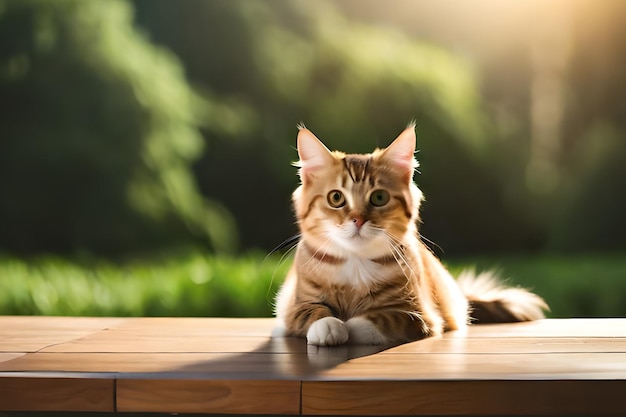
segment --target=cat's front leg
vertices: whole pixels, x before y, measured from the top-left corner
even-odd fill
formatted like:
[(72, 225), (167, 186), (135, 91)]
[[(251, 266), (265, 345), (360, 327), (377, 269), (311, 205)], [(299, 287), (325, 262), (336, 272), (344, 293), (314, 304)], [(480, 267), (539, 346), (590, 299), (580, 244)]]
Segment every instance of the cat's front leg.
[(286, 330), (286, 336), (306, 337), (308, 345), (327, 346), (334, 346), (347, 343), (349, 334), (346, 325), (343, 321), (333, 316), (333, 312), (331, 307), (321, 302), (295, 303), (285, 318)]
[(388, 338), (377, 328), (375, 324), (366, 318), (362, 317), (355, 317), (350, 319), (345, 323), (349, 334), (349, 339), (352, 344), (369, 345), (382, 345), (388, 343)]
[(373, 345), (380, 345), (409, 342), (440, 333), (436, 325), (429, 325), (420, 314), (414, 313), (413, 314), (402, 311), (378, 311), (359, 316), (354, 317), (345, 322), (349, 333), (350, 344)]
[(332, 346), (344, 344), (349, 340), (349, 333), (347, 324), (335, 317), (329, 316), (318, 320), (312, 323), (308, 330), (306, 337), (307, 339), (307, 344), (321, 346)]

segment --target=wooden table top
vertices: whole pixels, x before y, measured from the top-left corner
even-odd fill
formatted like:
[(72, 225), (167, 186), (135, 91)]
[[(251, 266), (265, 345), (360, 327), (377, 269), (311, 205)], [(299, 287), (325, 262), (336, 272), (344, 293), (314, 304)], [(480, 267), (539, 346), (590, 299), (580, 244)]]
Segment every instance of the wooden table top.
[(515, 324), (473, 326), (466, 332), (449, 332), (442, 336), (389, 348), (356, 346), (322, 348), (307, 346), (303, 339), (269, 337), (274, 322), (269, 319), (13, 317), (0, 317), (0, 411), (100, 411), (194, 413), (353, 415), (490, 415), (509, 414), (552, 415), (557, 414), (623, 415), (626, 411), (626, 319), (557, 319)]

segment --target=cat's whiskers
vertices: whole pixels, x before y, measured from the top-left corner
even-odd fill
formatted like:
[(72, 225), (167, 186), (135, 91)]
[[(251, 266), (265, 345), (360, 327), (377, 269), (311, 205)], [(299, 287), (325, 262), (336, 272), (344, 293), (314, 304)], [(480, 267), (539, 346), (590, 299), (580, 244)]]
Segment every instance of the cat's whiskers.
[[(433, 241), (427, 238), (423, 235), (420, 233), (418, 233), (418, 235), (421, 240), (426, 242), (429, 243), (437, 248), (443, 253), (444, 251), (442, 247)], [(435, 253), (433, 249), (428, 245), (425, 245), (425, 246), (429, 251), (435, 255)]]
[(385, 239), (389, 252), (393, 257), (398, 266), (400, 267), (408, 282), (409, 278), (405, 271), (404, 266), (411, 267), (402, 249), (402, 244), (401, 240), (396, 237), (383, 228), (381, 227), (373, 226), (373, 230), (381, 233)]
[[(409, 287), (411, 280), (410, 276), (415, 274), (408, 259), (407, 258), (405, 253), (402, 248), (403, 244), (401, 240), (384, 229), (379, 229), (384, 232), (389, 249), (396, 262), (402, 271), (404, 276), (406, 279), (404, 287)], [(417, 311), (402, 310), (401, 312), (407, 315), (413, 321), (420, 321), (424, 328), (425, 323), (421, 313)], [(409, 273), (407, 275), (407, 268)]]
[(278, 266), (282, 265), (287, 256), (296, 248), (302, 236), (302, 233), (297, 233), (284, 241), (269, 252), (265, 257), (264, 262), (268, 260), (272, 255), (282, 249), (287, 248), (287, 249), (281, 256), (279, 260)]
[[(372, 226), (372, 230), (381, 233), (385, 239), (385, 243), (386, 243), (389, 251), (396, 261), (400, 267), (401, 265), (400, 260), (407, 262), (406, 261), (400, 248), (402, 246), (402, 242), (382, 227), (376, 226)], [(402, 256), (399, 260), (397, 255)]]
[[(415, 273), (411, 266), (411, 264), (407, 258), (402, 248), (402, 241), (387, 231), (383, 230), (386, 238), (388, 246), (398, 265), (402, 270), (404, 275), (407, 280), (407, 286), (410, 281), (410, 276), (415, 276)], [(409, 274), (406, 273), (408, 269)]]
[(286, 261), (289, 256), (293, 253), (297, 246), (302, 235), (301, 233), (298, 233), (287, 239), (267, 254), (263, 261), (265, 262), (275, 253), (281, 249), (286, 248), (288, 249), (283, 253), (281, 255), (278, 262), (275, 267), (270, 280), (267, 290), (266, 297), (272, 308), (276, 308), (274, 298), (270, 298), (270, 292), (273, 285), (274, 281), (278, 268), (282, 266)]
[[(314, 251), (311, 257), (305, 262), (303, 266), (310, 267), (312, 271), (316, 270), (323, 262), (324, 256), (327, 252), (324, 250), (327, 245), (332, 242), (332, 237), (324, 234), (324, 239), (321, 243), (316, 249), (312, 248)], [(315, 265), (310, 265), (311, 261), (316, 261)]]
[[(296, 249), (299, 241), (295, 241), (281, 256), (278, 263), (278, 266), (280, 266), (286, 261), (287, 257), (291, 255)], [(298, 238), (300, 238), (301, 234), (298, 234)]]

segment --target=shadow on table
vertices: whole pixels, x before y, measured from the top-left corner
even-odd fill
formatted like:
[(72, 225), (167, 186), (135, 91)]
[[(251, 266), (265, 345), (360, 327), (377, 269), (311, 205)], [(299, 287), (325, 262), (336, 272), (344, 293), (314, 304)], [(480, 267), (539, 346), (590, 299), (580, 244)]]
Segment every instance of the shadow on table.
[(218, 358), (191, 364), (172, 371), (173, 374), (184, 374), (193, 378), (248, 379), (288, 379), (312, 376), (340, 365), (350, 360), (379, 353), (396, 345), (376, 346), (352, 345), (345, 345), (333, 347), (322, 347), (307, 345), (305, 339), (299, 338), (279, 337), (270, 339), (253, 350), (248, 352), (220, 354)]

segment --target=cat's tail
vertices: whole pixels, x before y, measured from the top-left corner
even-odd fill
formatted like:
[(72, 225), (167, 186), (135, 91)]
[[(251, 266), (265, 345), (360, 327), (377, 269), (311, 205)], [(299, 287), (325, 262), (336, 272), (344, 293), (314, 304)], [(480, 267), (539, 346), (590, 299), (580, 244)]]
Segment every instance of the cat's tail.
[(494, 272), (488, 271), (477, 274), (472, 271), (463, 271), (457, 279), (457, 283), (469, 302), (471, 322), (475, 324), (502, 323), (538, 320), (545, 317), (544, 310), (549, 310), (547, 303), (540, 297), (524, 288), (503, 286)]

